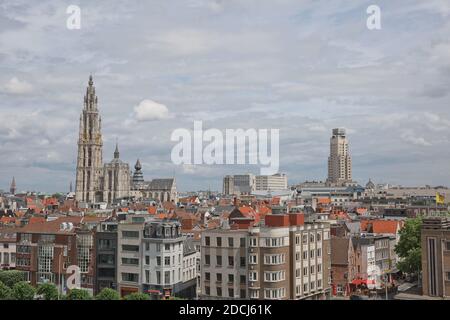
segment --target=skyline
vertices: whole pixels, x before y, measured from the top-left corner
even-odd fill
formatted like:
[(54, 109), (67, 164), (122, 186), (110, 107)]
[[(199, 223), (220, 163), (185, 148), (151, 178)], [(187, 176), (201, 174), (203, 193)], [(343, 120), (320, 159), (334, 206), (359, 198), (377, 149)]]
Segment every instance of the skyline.
[(447, 185), (450, 180), (450, 119), (448, 87), (450, 81), (450, 23), (446, 21), (450, 12), (450, 5), (443, 1), (418, 1), (378, 2), (382, 10), (382, 30), (370, 31), (365, 26), (368, 1), (357, 3), (283, 0), (276, 9), (267, 2), (250, 1), (245, 4), (234, 1), (181, 1), (171, 5), (152, 2), (116, 5), (103, 1), (93, 3), (78, 1), (83, 13), (81, 30), (65, 29), (66, 5), (47, 1), (30, 5), (25, 1), (4, 1), (0, 7), (0, 98), (2, 102), (0, 109), (0, 144), (3, 156), (0, 160), (0, 189), (8, 190), (12, 177), (16, 178), (18, 189), (51, 192), (68, 190), (70, 181), (75, 182), (78, 119), (82, 106), (85, 86), (90, 72), (94, 76), (103, 122), (104, 160), (112, 159), (117, 137), (122, 158), (133, 168), (137, 158), (141, 160), (145, 179), (175, 175), (179, 191), (206, 189), (220, 190), (223, 176), (259, 170), (245, 165), (180, 167), (172, 164), (170, 134), (175, 128), (192, 128), (194, 119), (202, 120), (207, 128), (280, 128), (280, 172), (287, 174), (290, 184), (308, 180), (326, 180), (331, 128), (342, 127), (347, 130), (355, 180), (364, 185), (368, 181), (407, 185)]

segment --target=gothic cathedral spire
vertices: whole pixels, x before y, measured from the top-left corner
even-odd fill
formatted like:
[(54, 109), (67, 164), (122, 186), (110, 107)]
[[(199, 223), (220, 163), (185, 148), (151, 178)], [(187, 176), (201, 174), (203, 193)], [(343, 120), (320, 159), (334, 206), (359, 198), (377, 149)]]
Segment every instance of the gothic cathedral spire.
[(80, 118), (77, 167), (76, 182), (76, 200), (87, 203), (101, 201), (101, 192), (100, 178), (102, 174), (102, 168), (103, 164), (102, 155), (102, 150), (103, 144), (101, 130), (101, 120), (97, 106), (98, 101), (95, 90), (92, 74), (89, 78), (88, 85), (84, 99), (84, 106)]

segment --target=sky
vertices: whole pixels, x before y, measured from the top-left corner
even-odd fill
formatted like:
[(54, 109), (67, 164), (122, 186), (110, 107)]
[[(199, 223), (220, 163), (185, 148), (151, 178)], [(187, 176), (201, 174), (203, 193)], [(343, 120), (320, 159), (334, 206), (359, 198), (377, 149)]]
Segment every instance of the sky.
[[(450, 0), (353, 1), (343, 0), (252, 0), (56, 1), (0, 0), (0, 189), (8, 190), (11, 180), (15, 175), (18, 191), (67, 192), (71, 181), (75, 184), (75, 175), (79, 119), (89, 75), (93, 74), (103, 126), (104, 162), (112, 159), (117, 138), (122, 159), (132, 166), (140, 158), (145, 179), (176, 176), (178, 190), (221, 190), (224, 174), (259, 173), (259, 167), (240, 165), (204, 165), (186, 166), (173, 164), (170, 155), (175, 143), (169, 139), (176, 128), (193, 129), (194, 120), (202, 120), (204, 128), (233, 129), (280, 129), (280, 171), (286, 173), (290, 184), (308, 180), (326, 180), (331, 128), (342, 127), (347, 130), (353, 166), (353, 178), (363, 185), (368, 181), (406, 185), (450, 185)], [(366, 25), (368, 6), (374, 4), (381, 8), (381, 30), (369, 30)], [(67, 29), (67, 7), (73, 4), (81, 8), (81, 29)]]

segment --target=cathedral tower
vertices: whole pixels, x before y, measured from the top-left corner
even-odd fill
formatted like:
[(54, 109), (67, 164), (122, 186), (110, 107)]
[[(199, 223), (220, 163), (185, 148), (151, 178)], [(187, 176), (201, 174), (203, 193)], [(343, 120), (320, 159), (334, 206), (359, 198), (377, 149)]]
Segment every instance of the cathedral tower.
[(78, 151), (76, 179), (76, 200), (88, 203), (103, 201), (102, 184), (103, 165), (102, 154), (102, 150), (103, 144), (101, 130), (101, 118), (97, 106), (98, 101), (93, 83), (92, 74), (89, 78), (88, 85), (84, 99), (84, 106), (80, 118), (79, 130)]

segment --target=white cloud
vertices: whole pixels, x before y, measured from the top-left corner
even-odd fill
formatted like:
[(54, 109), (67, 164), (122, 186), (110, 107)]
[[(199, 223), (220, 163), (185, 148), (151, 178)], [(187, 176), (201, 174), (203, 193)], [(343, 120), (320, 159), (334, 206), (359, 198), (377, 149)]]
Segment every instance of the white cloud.
[(134, 115), (136, 120), (141, 121), (150, 121), (155, 120), (166, 119), (170, 117), (168, 108), (164, 105), (151, 100), (145, 99), (138, 104), (134, 109)]
[(12, 94), (25, 94), (29, 93), (33, 91), (33, 86), (24, 80), (21, 80), (16, 77), (13, 77), (3, 86), (2, 91)]
[(427, 147), (432, 145), (431, 143), (424, 138), (416, 135), (413, 132), (409, 131), (408, 131), (401, 134), (401, 139), (405, 141), (406, 142), (419, 146), (423, 146)]

